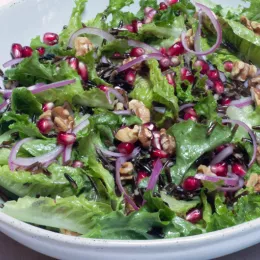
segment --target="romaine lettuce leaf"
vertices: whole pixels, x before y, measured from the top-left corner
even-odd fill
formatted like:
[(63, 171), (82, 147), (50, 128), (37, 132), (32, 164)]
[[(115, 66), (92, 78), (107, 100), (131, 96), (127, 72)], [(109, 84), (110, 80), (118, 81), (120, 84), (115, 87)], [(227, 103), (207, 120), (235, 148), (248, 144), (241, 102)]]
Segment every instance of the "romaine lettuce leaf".
[(0, 148), (0, 165), (7, 165), (8, 163), (8, 159), (10, 155), (11, 152), (10, 149), (6, 148)]

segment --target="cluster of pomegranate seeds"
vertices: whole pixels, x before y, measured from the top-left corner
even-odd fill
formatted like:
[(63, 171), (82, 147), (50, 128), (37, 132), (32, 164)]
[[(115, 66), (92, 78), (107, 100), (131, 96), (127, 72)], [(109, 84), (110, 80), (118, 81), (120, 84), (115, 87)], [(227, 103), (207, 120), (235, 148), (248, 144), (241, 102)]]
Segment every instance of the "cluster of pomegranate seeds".
[(201, 186), (201, 181), (195, 178), (195, 177), (189, 176), (191, 177), (188, 177), (183, 181), (182, 186), (184, 190), (189, 191), (193, 191), (198, 190)]
[(188, 69), (184, 67), (184, 68), (181, 69), (181, 80), (183, 81), (187, 80), (188, 81), (192, 84), (194, 83), (195, 79), (195, 78), (191, 71)]
[(52, 110), (54, 107), (54, 103), (53, 102), (50, 102), (43, 104), (42, 107), (43, 112), (45, 112), (49, 110)]
[(181, 55), (185, 53), (185, 50), (183, 46), (182, 42), (177, 42), (174, 44), (168, 49), (167, 54), (170, 56), (177, 56)]
[(230, 72), (232, 72), (233, 68), (233, 63), (234, 62), (228, 61), (224, 63), (224, 67), (225, 71)]
[(191, 210), (187, 212), (186, 216), (186, 220), (194, 224), (195, 224), (201, 220), (202, 218), (202, 210), (197, 208), (193, 209), (191, 209)]
[(228, 172), (228, 166), (226, 162), (221, 162), (216, 164), (212, 166), (211, 167), (211, 171), (217, 175), (217, 176), (226, 177)]
[(59, 38), (58, 34), (49, 32), (48, 32), (44, 34), (43, 38), (43, 42), (47, 45), (52, 46), (58, 44), (59, 40)]
[(232, 166), (232, 173), (233, 173), (241, 177), (244, 177), (246, 173), (245, 167), (242, 165), (238, 163), (233, 163)]
[(74, 144), (76, 140), (76, 135), (72, 133), (60, 132), (59, 133), (57, 137), (57, 142), (60, 144), (65, 145), (65, 146)]
[(50, 133), (50, 132), (53, 128), (53, 122), (51, 120), (42, 118), (43, 119), (41, 119), (37, 122), (37, 126), (39, 130), (42, 134), (46, 134)]
[[(27, 46), (22, 47), (22, 45), (17, 43), (13, 43), (15, 44), (12, 44), (11, 51), (12, 57), (16, 59), (17, 58), (24, 58), (31, 57), (33, 53), (33, 49), (31, 47)], [(43, 47), (40, 47), (36, 49), (41, 57), (42, 56), (45, 54), (45, 48)]]
[(149, 177), (149, 174), (148, 173), (144, 171), (140, 171), (139, 173), (138, 171), (137, 177), (137, 181), (136, 179), (137, 183), (138, 184), (145, 178)]
[(126, 154), (128, 155), (132, 153), (135, 147), (134, 144), (126, 142), (124, 143), (120, 143), (117, 148), (120, 153)]
[(125, 76), (125, 80), (128, 84), (133, 85), (135, 81), (136, 77), (136, 71), (132, 69), (130, 69), (126, 71)]
[(143, 48), (139, 47), (136, 47), (132, 49), (130, 53), (130, 56), (133, 57), (139, 57), (145, 54), (145, 50)]
[(73, 161), (72, 166), (74, 168), (83, 168), (84, 166), (83, 162), (76, 160), (77, 161)]

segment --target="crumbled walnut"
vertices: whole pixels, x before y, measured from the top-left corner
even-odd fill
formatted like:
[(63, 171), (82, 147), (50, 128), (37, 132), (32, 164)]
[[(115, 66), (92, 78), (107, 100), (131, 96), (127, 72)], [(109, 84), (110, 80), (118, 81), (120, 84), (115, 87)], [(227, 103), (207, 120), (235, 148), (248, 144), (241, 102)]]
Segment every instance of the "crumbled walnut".
[(194, 49), (194, 39), (193, 30), (191, 29), (189, 29), (186, 34), (186, 41), (189, 48), (189, 49), (193, 50), (191, 49)]
[(115, 105), (115, 110), (117, 111), (124, 110), (124, 106), (123, 103), (119, 102)]
[(54, 127), (57, 132), (65, 131), (63, 132), (73, 129), (74, 124), (74, 120), (72, 116), (70, 114), (68, 110), (60, 106), (53, 108), (51, 112), (51, 116), (54, 123)]
[(150, 122), (151, 117), (150, 112), (150, 110), (144, 106), (143, 102), (136, 100), (131, 100), (129, 103), (129, 109), (134, 111), (136, 115), (137, 116), (141, 119), (143, 123), (147, 123)]
[(197, 170), (197, 173), (200, 173), (208, 175), (212, 175), (213, 174), (210, 168), (211, 167), (208, 167), (204, 165), (200, 165)]
[(256, 192), (260, 192), (260, 176), (258, 174), (254, 173), (252, 174), (251, 174), (246, 184), (246, 187), (253, 187), (255, 191)]
[(138, 139), (138, 135), (140, 127), (137, 125), (135, 125), (133, 129), (132, 129), (128, 127), (122, 128), (118, 130), (115, 136), (116, 139), (122, 142), (126, 142), (135, 143)]
[(259, 85), (260, 87), (260, 76), (256, 76), (256, 77), (251, 78), (248, 82), (249, 87), (257, 87)]
[(60, 229), (60, 232), (63, 234), (73, 236), (80, 236), (80, 234), (76, 232), (71, 231), (64, 229)]
[(170, 155), (171, 155), (175, 154), (176, 150), (176, 145), (175, 138), (171, 136), (166, 133), (166, 129), (162, 128), (160, 131), (160, 141), (163, 151)]
[(234, 61), (233, 68), (231, 74), (232, 78), (236, 80), (243, 81), (243, 82), (250, 78), (255, 76), (257, 71), (257, 67), (253, 65), (250, 65), (241, 61), (236, 61), (235, 63)]
[(51, 114), (52, 116), (51, 110), (48, 110), (45, 112), (41, 115), (40, 115), (39, 119), (51, 119)]
[(126, 162), (122, 164), (120, 170), (120, 174), (123, 175), (131, 175), (133, 173), (134, 167), (132, 163), (130, 162)]
[(151, 142), (153, 135), (151, 131), (144, 125), (142, 125), (140, 129), (139, 134), (138, 136), (139, 140), (144, 148), (149, 148), (151, 144)]
[(83, 56), (89, 52), (89, 51), (93, 50), (93, 45), (91, 41), (86, 37), (77, 37), (74, 42), (74, 44), (76, 51), (76, 56)]
[(254, 21), (250, 21), (247, 17), (243, 16), (240, 19), (241, 23), (250, 30), (254, 32), (255, 34), (260, 35), (260, 23)]
[[(124, 65), (136, 59), (136, 57), (130, 57), (128, 58), (123, 60), (123, 65)], [(142, 65), (143, 64), (139, 63), (131, 67), (132, 69), (137, 70), (141, 69)]]
[(252, 97), (254, 100), (256, 105), (259, 106), (260, 106), (260, 90), (256, 88), (251, 87), (251, 91)]
[(260, 165), (260, 146), (258, 146), (257, 149), (256, 160), (259, 165)]

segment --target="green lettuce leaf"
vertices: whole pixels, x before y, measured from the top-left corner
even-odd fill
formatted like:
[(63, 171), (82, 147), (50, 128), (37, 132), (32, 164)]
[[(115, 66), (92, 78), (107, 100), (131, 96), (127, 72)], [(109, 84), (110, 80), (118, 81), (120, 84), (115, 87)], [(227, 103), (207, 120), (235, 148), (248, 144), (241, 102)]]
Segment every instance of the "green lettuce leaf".
[(130, 5), (134, 3), (134, 1), (132, 0), (110, 0), (109, 3), (109, 5), (107, 9), (106, 8), (106, 12), (110, 13), (118, 11), (125, 7)]
[(20, 220), (26, 222), (39, 225), (56, 228), (65, 229), (83, 234), (88, 232), (95, 227), (101, 217), (111, 212), (111, 207), (103, 203), (87, 201), (86, 199), (73, 196), (71, 197), (63, 198), (57, 197), (55, 200), (50, 198), (41, 197), (37, 199), (37, 198), (26, 197), (18, 199), (18, 201), (11, 201), (7, 202), (1, 212)]
[(0, 151), (0, 165), (7, 165), (8, 163), (8, 159), (10, 155), (11, 152), (10, 149), (6, 148), (1, 148)]

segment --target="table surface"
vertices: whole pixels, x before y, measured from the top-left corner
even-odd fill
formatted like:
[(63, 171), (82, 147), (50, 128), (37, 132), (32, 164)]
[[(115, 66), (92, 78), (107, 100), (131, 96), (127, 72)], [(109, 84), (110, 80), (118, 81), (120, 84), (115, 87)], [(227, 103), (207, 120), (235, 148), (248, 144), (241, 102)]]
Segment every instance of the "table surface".
[[(0, 231), (0, 259), (11, 260), (51, 260), (53, 259), (43, 255), (42, 255), (28, 248), (27, 248), (13, 240), (8, 237), (2, 233)], [(223, 257), (217, 259), (219, 260), (255, 260), (259, 259), (260, 249), (260, 245), (257, 245), (252, 247), (231, 255), (230, 255)]]

